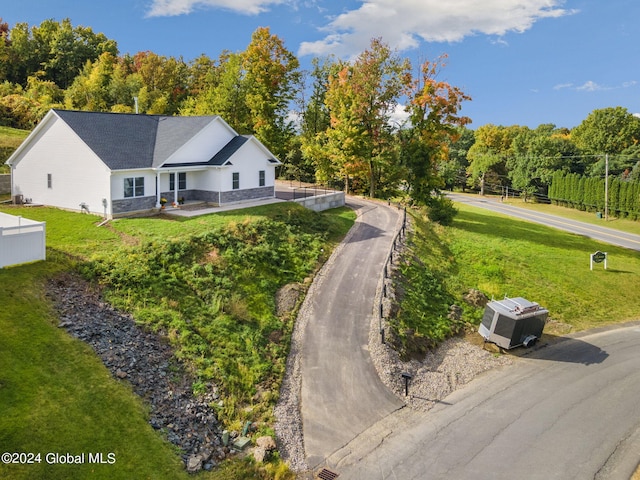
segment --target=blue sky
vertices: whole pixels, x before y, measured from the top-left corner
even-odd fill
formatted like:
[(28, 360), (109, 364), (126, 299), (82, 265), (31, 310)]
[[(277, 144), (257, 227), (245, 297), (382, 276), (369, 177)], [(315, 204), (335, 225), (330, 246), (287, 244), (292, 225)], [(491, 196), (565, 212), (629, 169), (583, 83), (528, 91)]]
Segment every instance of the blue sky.
[(463, 113), (473, 119), (472, 128), (486, 124), (538, 126), (544, 122), (570, 128), (580, 124), (593, 109), (618, 106), (640, 114), (640, 33), (637, 28), (640, 11), (639, 0), (377, 0), (357, 1), (309, 0), (0, 0), (0, 17), (11, 26), (21, 21), (33, 26), (50, 17), (59, 21), (69, 17), (74, 25), (89, 26), (117, 41), (121, 54), (150, 50), (160, 55), (182, 57), (188, 61), (202, 54), (215, 58), (224, 50), (243, 51), (256, 27), (268, 26), (300, 60), (303, 67), (307, 67), (312, 57), (333, 54), (348, 59), (367, 47), (371, 38), (379, 37), (417, 65), (421, 59), (432, 59), (448, 53), (447, 66), (441, 71), (441, 78), (462, 89), (474, 99), (465, 103)]

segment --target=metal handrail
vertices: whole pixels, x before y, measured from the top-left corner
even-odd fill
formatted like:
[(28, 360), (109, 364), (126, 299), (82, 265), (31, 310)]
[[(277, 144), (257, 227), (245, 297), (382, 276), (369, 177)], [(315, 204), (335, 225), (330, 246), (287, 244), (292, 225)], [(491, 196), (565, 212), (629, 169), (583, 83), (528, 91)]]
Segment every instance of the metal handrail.
[[(383, 284), (382, 295), (380, 296), (379, 309), (379, 331), (381, 339), (381, 343), (385, 344), (384, 312), (383, 303), (384, 299), (387, 297), (387, 293), (386, 283), (384, 283), (384, 279), (389, 278), (390, 272), (390, 268), (393, 264), (394, 260), (394, 253), (398, 248), (399, 240), (404, 237), (406, 237), (406, 228), (407, 218), (406, 207), (404, 207), (402, 224), (396, 233), (388, 255), (384, 265), (383, 275)], [(399, 204), (398, 209), (402, 207)], [(396, 254), (396, 259), (399, 257)]]

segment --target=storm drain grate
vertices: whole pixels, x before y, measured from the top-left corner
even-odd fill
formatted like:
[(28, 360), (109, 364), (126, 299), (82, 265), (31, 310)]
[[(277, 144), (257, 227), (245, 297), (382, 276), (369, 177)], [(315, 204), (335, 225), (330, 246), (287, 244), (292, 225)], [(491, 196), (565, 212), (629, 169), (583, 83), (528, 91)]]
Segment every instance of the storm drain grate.
[(317, 475), (318, 479), (321, 480), (333, 480), (335, 479), (340, 475), (337, 473), (329, 470), (325, 468), (323, 468)]

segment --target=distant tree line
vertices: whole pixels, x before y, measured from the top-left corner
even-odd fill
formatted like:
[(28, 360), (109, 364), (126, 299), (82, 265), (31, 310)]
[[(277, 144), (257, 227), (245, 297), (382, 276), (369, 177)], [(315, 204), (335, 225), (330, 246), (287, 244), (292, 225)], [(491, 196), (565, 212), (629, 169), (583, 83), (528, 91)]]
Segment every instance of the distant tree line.
[(243, 52), (222, 51), (216, 59), (203, 55), (189, 61), (148, 52), (120, 54), (116, 42), (87, 27), (75, 26), (67, 19), (60, 22), (47, 20), (37, 27), (19, 23), (11, 27), (0, 20), (0, 125), (31, 130), (51, 108), (127, 113), (175, 115), (220, 115), (240, 134), (253, 134), (284, 162), (279, 175), (296, 180), (325, 183), (353, 193), (385, 198), (405, 195), (418, 204), (438, 205), (441, 189), (466, 188), (497, 192), (515, 192), (527, 199), (546, 198), (553, 181), (571, 173), (600, 179), (604, 174), (604, 156), (609, 153), (611, 178), (640, 179), (640, 119), (619, 106), (593, 111), (580, 125), (570, 130), (546, 123), (537, 127), (483, 125), (470, 130), (471, 119), (459, 114), (463, 103), (472, 99), (460, 89), (438, 79), (446, 61), (446, 55), (414, 66), (379, 39), (373, 39), (368, 48), (350, 62), (333, 58), (313, 58), (311, 70), (302, 70), (298, 60), (268, 28), (257, 28)]

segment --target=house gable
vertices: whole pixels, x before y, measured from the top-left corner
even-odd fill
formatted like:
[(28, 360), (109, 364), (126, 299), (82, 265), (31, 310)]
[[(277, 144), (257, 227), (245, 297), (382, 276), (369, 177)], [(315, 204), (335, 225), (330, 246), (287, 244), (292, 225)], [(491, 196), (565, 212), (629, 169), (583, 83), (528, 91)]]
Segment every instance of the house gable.
[(218, 151), (237, 134), (231, 127), (218, 116), (208, 117), (162, 117), (159, 121), (153, 165), (154, 167), (193, 163), (205, 163), (211, 155)]
[(114, 113), (90, 112), (53, 110), (82, 140), (112, 170), (146, 168), (152, 167), (152, 163), (159, 117), (155, 116)]
[(12, 170), (12, 195), (22, 195), (24, 199), (29, 199), (34, 203), (38, 203), (76, 210), (80, 210), (80, 203), (91, 205), (96, 212), (102, 209), (102, 198), (109, 198), (109, 169), (86, 143), (60, 118), (54, 114), (48, 114), (33, 131), (9, 160)]

